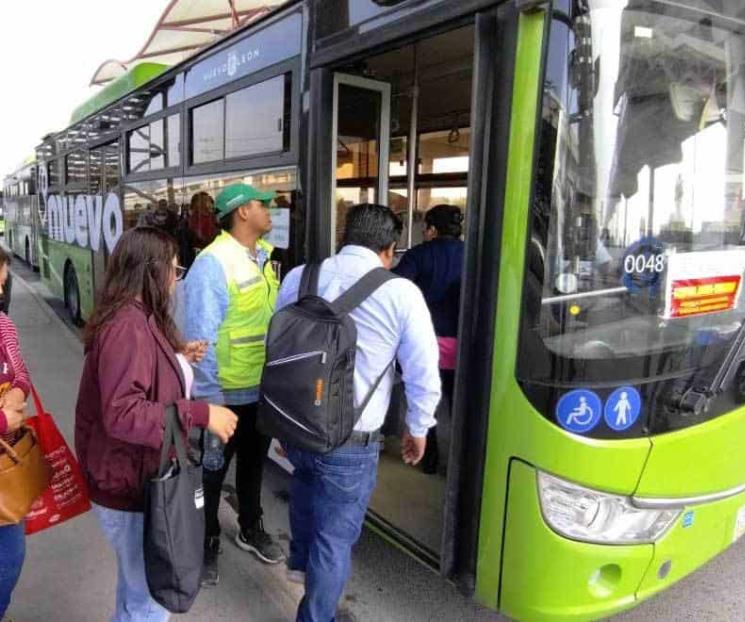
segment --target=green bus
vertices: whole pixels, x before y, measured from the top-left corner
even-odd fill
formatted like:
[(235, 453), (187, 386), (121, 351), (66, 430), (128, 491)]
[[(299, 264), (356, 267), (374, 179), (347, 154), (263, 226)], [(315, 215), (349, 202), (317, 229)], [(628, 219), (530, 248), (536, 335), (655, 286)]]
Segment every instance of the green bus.
[(745, 218), (745, 7), (735, 0), (458, 0), (307, 0), (286, 2), (255, 23), (240, 28), (177, 66), (140, 65), (78, 109), (69, 127), (44, 139), (37, 152), (42, 200), (41, 274), (78, 320), (87, 318), (109, 253), (122, 231), (143, 221), (170, 228), (178, 238), (185, 266), (214, 233), (209, 213), (216, 192), (236, 179), (279, 192), (272, 236), (283, 269), (335, 252), (348, 206), (365, 200), (389, 204), (406, 221), (401, 251), (421, 242), (423, 215), (434, 203), (455, 203), (465, 210), (465, 263), (462, 276), (458, 362), (453, 403), (441, 405), (438, 430), (441, 470), (433, 475), (401, 466), (396, 438), (406, 407), (397, 389), (385, 428), (388, 433), (368, 525), (451, 580), (482, 603), (520, 620), (591, 620), (630, 608), (694, 571), (745, 533), (745, 418), (744, 329)]
[(22, 259), (31, 268), (38, 269), (38, 249), (40, 230), (39, 213), (38, 204), (39, 198), (36, 191), (37, 173), (35, 158), (33, 156), (26, 159), (21, 167), (5, 177), (3, 185), (3, 198), (2, 231), (5, 236), (5, 243), (11, 252)]

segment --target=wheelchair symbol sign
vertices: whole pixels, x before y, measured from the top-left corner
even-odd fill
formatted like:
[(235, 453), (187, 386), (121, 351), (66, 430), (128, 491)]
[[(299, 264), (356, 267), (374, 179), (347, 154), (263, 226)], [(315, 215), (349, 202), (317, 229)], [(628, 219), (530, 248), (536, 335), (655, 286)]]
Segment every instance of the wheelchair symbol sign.
[(579, 389), (564, 394), (560, 399), (556, 407), (556, 416), (560, 425), (568, 431), (576, 433), (585, 433), (595, 428), (602, 416), (602, 403), (598, 395), (591, 391), (583, 389)]
[(637, 389), (629, 386), (625, 386), (613, 391), (606, 401), (604, 414), (607, 425), (612, 429), (616, 431), (622, 431), (631, 427), (637, 420), (641, 412), (641, 397)]

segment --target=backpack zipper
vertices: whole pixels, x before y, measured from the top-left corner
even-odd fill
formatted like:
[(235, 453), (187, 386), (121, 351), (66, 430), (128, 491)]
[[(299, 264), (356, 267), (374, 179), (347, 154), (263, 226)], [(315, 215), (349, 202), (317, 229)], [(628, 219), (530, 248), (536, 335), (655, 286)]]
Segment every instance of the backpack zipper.
[(265, 364), (267, 367), (276, 366), (319, 356), (321, 357), (321, 364), (325, 366), (327, 358), (327, 353), (324, 351), (313, 351), (311, 352), (303, 353), (290, 356), (274, 360)]
[(319, 436), (317, 434), (304, 425), (302, 424), (292, 417), (282, 409), (272, 400), (268, 396), (264, 395), (264, 398), (268, 404), (284, 417), (296, 425), (310, 434), (314, 436)]

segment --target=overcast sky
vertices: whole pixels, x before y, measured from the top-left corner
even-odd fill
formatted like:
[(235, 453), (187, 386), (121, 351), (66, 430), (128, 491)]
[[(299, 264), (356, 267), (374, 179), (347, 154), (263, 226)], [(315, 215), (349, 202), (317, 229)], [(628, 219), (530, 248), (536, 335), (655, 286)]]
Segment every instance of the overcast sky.
[(66, 126), (73, 109), (95, 92), (95, 87), (88, 86), (95, 70), (103, 61), (111, 58), (127, 60), (141, 49), (169, 0), (0, 0), (0, 180), (15, 169), (34, 149), (44, 134), (62, 129)]

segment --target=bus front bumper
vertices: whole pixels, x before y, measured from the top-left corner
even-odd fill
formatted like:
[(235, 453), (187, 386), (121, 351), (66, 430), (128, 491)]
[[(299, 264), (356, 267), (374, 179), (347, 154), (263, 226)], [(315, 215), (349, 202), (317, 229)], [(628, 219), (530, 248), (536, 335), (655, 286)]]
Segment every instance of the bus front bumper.
[(557, 534), (546, 523), (541, 513), (536, 470), (525, 463), (513, 460), (510, 477), (499, 608), (508, 615), (522, 621), (579, 621), (603, 618), (633, 606), (659, 592), (698, 568), (733, 543), (745, 527), (745, 493), (719, 501), (686, 508), (663, 536), (653, 544), (623, 545), (602, 545), (574, 541)]

